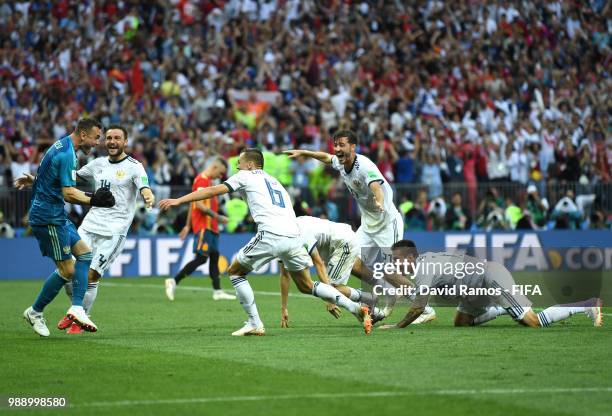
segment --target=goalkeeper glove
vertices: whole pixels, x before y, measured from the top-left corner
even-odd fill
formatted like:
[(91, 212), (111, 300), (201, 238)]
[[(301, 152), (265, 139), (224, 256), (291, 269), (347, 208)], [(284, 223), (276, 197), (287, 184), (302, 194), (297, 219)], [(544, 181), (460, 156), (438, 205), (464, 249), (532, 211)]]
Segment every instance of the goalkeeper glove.
[(109, 189), (105, 188), (99, 188), (94, 194), (86, 193), (87, 196), (90, 196), (91, 199), (90, 204), (91, 206), (100, 207), (113, 207), (115, 204), (115, 199), (113, 195)]

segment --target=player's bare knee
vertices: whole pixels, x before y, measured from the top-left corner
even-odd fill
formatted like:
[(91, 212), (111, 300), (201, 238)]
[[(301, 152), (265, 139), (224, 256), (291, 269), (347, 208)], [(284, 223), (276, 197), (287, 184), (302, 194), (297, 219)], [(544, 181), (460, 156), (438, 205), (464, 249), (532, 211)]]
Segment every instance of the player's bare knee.
[(295, 282), (297, 287), (300, 292), (306, 294), (310, 294), (312, 293), (313, 285), (312, 281), (304, 281), (300, 280)]
[(97, 271), (93, 269), (89, 269), (88, 276), (88, 282), (90, 283), (94, 283), (99, 281), (101, 277), (101, 276)]
[(74, 261), (70, 260), (64, 260), (66, 261), (58, 262), (57, 267), (60, 275), (66, 279), (70, 280), (73, 278), (75, 271), (75, 266)]
[(301, 272), (289, 272), (296, 286), (301, 293), (307, 294), (311, 294), (313, 289), (313, 282), (310, 277), (305, 275)]
[(243, 276), (247, 274), (244, 270), (243, 266), (241, 266), (238, 262), (234, 261), (230, 265), (227, 270), (227, 274), (230, 276)]
[(91, 253), (91, 248), (82, 240), (80, 240), (71, 247), (72, 254), (77, 257), (84, 254)]

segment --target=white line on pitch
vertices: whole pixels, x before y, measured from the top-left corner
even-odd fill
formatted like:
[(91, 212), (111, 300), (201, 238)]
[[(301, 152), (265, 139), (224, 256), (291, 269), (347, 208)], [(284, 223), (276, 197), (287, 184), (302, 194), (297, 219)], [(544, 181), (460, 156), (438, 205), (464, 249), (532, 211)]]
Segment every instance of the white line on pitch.
[(114, 407), (148, 405), (179, 404), (195, 404), (221, 402), (234, 402), (267, 401), (301, 399), (331, 399), (361, 397), (368, 397), (372, 398), (379, 397), (419, 396), (428, 395), (453, 396), (496, 395), (539, 394), (593, 393), (606, 392), (612, 392), (612, 387), (577, 387), (575, 388), (550, 388), (496, 389), (437, 390), (423, 391), (391, 391), (369, 392), (339, 393), (323, 393), (299, 394), (242, 396), (186, 398), (182, 399), (135, 400), (92, 402), (72, 405), (69, 407)]
[[(142, 284), (120, 283), (111, 282), (107, 281), (103, 281), (102, 285), (106, 286), (117, 287), (147, 288), (148, 288), (161, 290), (159, 291), (164, 292), (164, 284), (157, 285), (151, 284)], [(213, 289), (204, 287), (194, 286), (186, 286), (182, 285), (176, 287), (185, 290), (190, 290), (197, 291), (212, 292)], [(280, 292), (259, 291), (255, 291), (255, 294), (265, 296), (280, 296)], [(296, 296), (313, 297), (299, 293), (294, 293), (296, 294), (289, 293), (289, 296)]]

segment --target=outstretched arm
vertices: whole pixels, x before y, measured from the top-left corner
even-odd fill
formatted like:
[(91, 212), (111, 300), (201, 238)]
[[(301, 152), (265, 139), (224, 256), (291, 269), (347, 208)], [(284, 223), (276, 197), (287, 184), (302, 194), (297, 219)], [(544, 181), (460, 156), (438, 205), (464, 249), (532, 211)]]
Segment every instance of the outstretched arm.
[(159, 206), (162, 211), (166, 211), (171, 207), (180, 205), (186, 203), (198, 201), (207, 199), (228, 193), (229, 191), (228, 187), (224, 184), (220, 184), (215, 186), (209, 187), (195, 191), (189, 194), (183, 196), (177, 199), (165, 199), (159, 202)]
[(405, 317), (396, 325), (399, 328), (404, 328), (408, 326), (422, 314), (424, 310), (424, 307), (413, 305), (407, 313)]
[(216, 219), (223, 224), (227, 224), (228, 220), (227, 216), (221, 215), (219, 214), (207, 206), (201, 201), (197, 201), (196, 203), (195, 201), (196, 208), (204, 214)]
[(65, 202), (83, 205), (88, 205), (96, 207), (113, 207), (115, 204), (115, 198), (109, 189), (105, 188), (100, 188), (94, 193), (89, 193), (83, 192), (74, 187), (68, 186), (62, 187), (62, 192)]
[(395, 325), (385, 325), (381, 327), (381, 329), (404, 328), (408, 326), (422, 314), (428, 302), (429, 295), (421, 295), (417, 296), (411, 307), (403, 319)]
[(316, 247), (314, 247), (310, 254), (319, 280), (323, 283), (330, 284), (329, 278), (327, 272), (325, 265)]
[(283, 153), (288, 154), (289, 158), (296, 158), (301, 156), (313, 158), (318, 160), (326, 164), (332, 164), (332, 155), (328, 153), (324, 152), (317, 151), (301, 150), (288, 150)]
[(91, 197), (74, 187), (62, 187), (62, 192), (65, 202), (83, 205), (91, 205)]
[[(313, 261), (313, 264), (317, 273), (318, 279), (323, 283), (327, 284), (331, 284), (329, 278), (326, 267), (323, 260), (320, 255), (316, 247), (314, 247), (310, 255)], [(341, 314), (340, 310), (335, 304), (327, 302), (326, 305), (326, 310), (336, 318), (338, 319)]]
[(290, 276), (289, 274), (282, 264), (280, 266), (280, 279), (281, 301), (281, 328), (285, 328), (289, 327), (289, 316), (287, 307), (290, 281)]

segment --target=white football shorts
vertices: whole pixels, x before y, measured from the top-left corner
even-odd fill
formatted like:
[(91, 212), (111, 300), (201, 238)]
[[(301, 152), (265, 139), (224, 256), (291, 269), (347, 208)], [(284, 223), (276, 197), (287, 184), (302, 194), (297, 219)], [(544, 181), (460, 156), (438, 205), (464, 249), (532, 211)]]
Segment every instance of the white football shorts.
[(359, 249), (353, 242), (347, 242), (333, 248), (332, 254), (327, 262), (327, 271), (330, 282), (334, 285), (346, 285), (350, 277), (352, 269), (356, 259), (359, 255)]
[(288, 271), (298, 271), (312, 267), (313, 263), (307, 249), (307, 243), (300, 237), (290, 237), (277, 235), (269, 232), (262, 231), (258, 231), (254, 237), (238, 252), (236, 260), (243, 266), (251, 270), (256, 270), (263, 266), (277, 257)]
[(122, 251), (126, 240), (126, 236), (122, 235), (104, 236), (92, 233), (79, 228), (78, 232), (82, 239), (92, 250), (92, 262), (90, 268), (98, 272), (102, 276), (104, 275), (105, 271), (109, 269), (111, 265)]
[(388, 223), (380, 231), (371, 234), (364, 231), (363, 226), (360, 226), (356, 233), (356, 242), (355, 244), (360, 251), (360, 258), (365, 265), (371, 268), (376, 261), (390, 261), (391, 257), (391, 246), (396, 242), (403, 239), (403, 234), (404, 228), (403, 217), (398, 213), (393, 220)]

